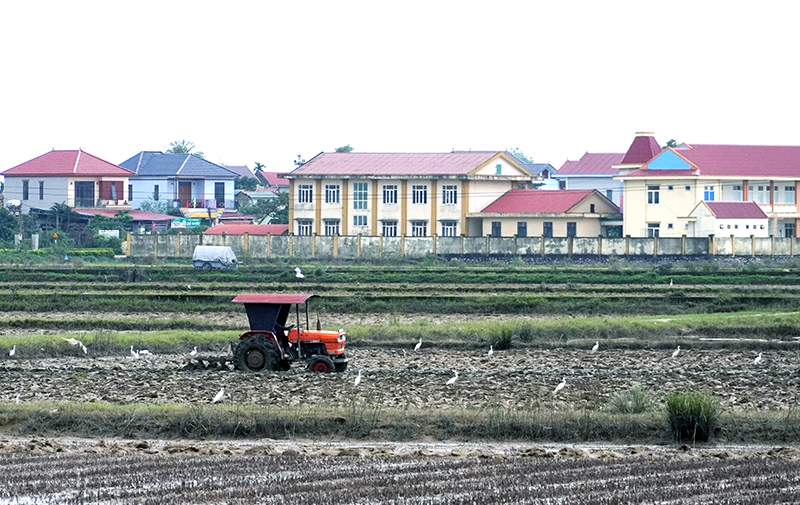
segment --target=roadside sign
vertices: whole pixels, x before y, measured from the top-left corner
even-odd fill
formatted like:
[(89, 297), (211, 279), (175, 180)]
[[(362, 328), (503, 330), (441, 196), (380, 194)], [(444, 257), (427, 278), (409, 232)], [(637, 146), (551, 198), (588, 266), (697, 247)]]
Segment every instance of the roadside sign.
[(172, 220), (171, 227), (174, 228), (188, 228), (197, 227), (201, 226), (201, 218), (176, 218)]

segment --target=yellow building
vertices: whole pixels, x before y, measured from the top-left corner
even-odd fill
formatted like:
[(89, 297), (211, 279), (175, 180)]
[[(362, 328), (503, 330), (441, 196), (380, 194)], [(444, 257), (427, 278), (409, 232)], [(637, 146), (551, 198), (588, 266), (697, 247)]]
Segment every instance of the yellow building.
[(769, 235), (784, 237), (798, 236), (800, 229), (797, 194), (800, 190), (800, 146), (698, 145), (682, 144), (674, 148), (667, 148), (638, 169), (617, 176), (623, 183), (624, 233), (633, 237), (656, 236), (669, 237), (700, 236), (704, 233), (691, 225), (693, 221), (690, 214), (700, 202), (732, 202), (755, 201), (767, 215), (769, 224)]
[(303, 235), (444, 236), (482, 235), (482, 221), (467, 216), (481, 210), (511, 189), (528, 188), (539, 179), (523, 168), (512, 155), (496, 152), (413, 153), (322, 153), (285, 176), (290, 180), (290, 230), (292, 234)]

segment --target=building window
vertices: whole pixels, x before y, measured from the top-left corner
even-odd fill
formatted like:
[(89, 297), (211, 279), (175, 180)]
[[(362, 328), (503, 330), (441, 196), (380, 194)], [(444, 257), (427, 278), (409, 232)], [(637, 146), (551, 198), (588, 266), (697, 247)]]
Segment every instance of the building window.
[(457, 204), (457, 185), (444, 185), (442, 188), (442, 203), (448, 205), (452, 205)]
[(411, 221), (411, 229), (413, 237), (422, 237), (427, 236), (427, 221)]
[(497, 164), (496, 167), (496, 173), (497, 175), (501, 175), (502, 171), (502, 166), (501, 164)]
[(523, 238), (527, 237), (527, 222), (522, 221), (524, 222), (518, 222), (517, 225), (517, 237), (519, 237)]
[(690, 185), (686, 185), (685, 188), (686, 191), (691, 191), (691, 187)]
[(553, 236), (553, 223), (551, 222), (543, 222), (543, 234), (542, 232), (543, 237), (548, 238), (552, 238)]
[[(748, 186), (749, 191), (751, 200), (761, 204), (769, 203), (769, 186), (760, 185), (758, 186)], [(756, 189), (756, 191), (753, 190)]]
[(325, 203), (330, 204), (340, 204), (340, 186), (337, 184), (325, 184)]
[(397, 221), (383, 221), (382, 226), (382, 235), (389, 237), (397, 237)]
[(576, 237), (577, 235), (577, 223), (575, 222), (567, 222), (567, 237)]
[(353, 208), (356, 210), (365, 210), (368, 208), (367, 205), (368, 194), (367, 190), (368, 186), (368, 183), (364, 182), (358, 183), (353, 183)]
[(647, 185), (647, 203), (655, 205), (655, 204), (659, 204), (660, 198), (660, 186), (656, 185)]
[(398, 198), (398, 190), (397, 185), (383, 185), (383, 204), (397, 204)]
[(783, 237), (788, 238), (794, 237), (795, 235), (795, 226), (794, 222), (788, 222), (784, 224)]
[(595, 213), (595, 204), (590, 204), (590, 213)]
[(566, 180), (559, 180), (559, 190), (566, 190), (567, 188), (567, 184)]
[(715, 188), (712, 184), (711, 186), (704, 186), (704, 195), (703, 200), (706, 201), (714, 201), (715, 199)]
[(613, 190), (606, 190), (606, 196), (609, 200), (613, 200)]
[(23, 180), (22, 183), (22, 200), (28, 200), (29, 198), (29, 181), (27, 180)]
[(502, 233), (502, 229), (501, 222), (494, 221), (496, 222), (491, 222), (491, 236), (494, 237), (501, 237)]
[(673, 223), (668, 223), (667, 228), (669, 229), (673, 229)]
[(412, 185), (412, 204), (427, 204), (427, 185)]
[(442, 236), (449, 237), (453, 237), (457, 236), (457, 221), (442, 221), (441, 225), (442, 227)]
[(674, 189), (673, 185), (668, 185), (668, 188), (666, 188), (670, 191), (672, 191)]
[(660, 224), (658, 223), (648, 223), (647, 234), (647, 236), (651, 238), (655, 237), (659, 237), (659, 232)]
[(133, 190), (133, 186), (134, 185), (130, 184), (128, 186), (128, 200), (133, 200), (133, 196), (134, 194)]
[(44, 181), (39, 181), (39, 200), (44, 200)]
[(225, 182), (216, 182), (215, 185), (214, 196), (215, 204), (216, 208), (225, 208)]
[(339, 234), (339, 220), (324, 220), (324, 234), (330, 236)]
[(153, 196), (153, 200), (158, 202), (160, 194), (159, 193), (159, 185), (154, 185)]
[(313, 186), (310, 184), (299, 184), (298, 187), (298, 203), (305, 204), (312, 203), (313, 199)]
[(356, 226), (367, 226), (367, 221), (368, 219), (366, 215), (354, 215), (353, 218), (353, 225)]
[(794, 204), (795, 202), (795, 186), (791, 185), (793, 186), (785, 186), (784, 189), (784, 203), (789, 204)]
[(298, 220), (298, 235), (305, 236), (310, 236), (312, 233), (312, 220)]
[(743, 199), (743, 195), (742, 186), (740, 185), (734, 185), (733, 188), (733, 192), (732, 197), (733, 201), (742, 201)]

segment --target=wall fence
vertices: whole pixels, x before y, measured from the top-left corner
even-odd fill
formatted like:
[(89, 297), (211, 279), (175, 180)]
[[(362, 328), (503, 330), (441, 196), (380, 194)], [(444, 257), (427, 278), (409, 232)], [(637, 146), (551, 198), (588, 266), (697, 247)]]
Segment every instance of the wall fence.
[(492, 255), (505, 256), (671, 256), (793, 256), (800, 252), (799, 238), (711, 236), (704, 238), (685, 237), (658, 238), (557, 237), (425, 237), (346, 236), (250, 235), (179, 235), (129, 234), (123, 245), (126, 254), (133, 257), (178, 258), (191, 258), (196, 245), (215, 245), (230, 246), (240, 256), (264, 259), (274, 258), (371, 259), (394, 257), (420, 258), (429, 255), (468, 256)]

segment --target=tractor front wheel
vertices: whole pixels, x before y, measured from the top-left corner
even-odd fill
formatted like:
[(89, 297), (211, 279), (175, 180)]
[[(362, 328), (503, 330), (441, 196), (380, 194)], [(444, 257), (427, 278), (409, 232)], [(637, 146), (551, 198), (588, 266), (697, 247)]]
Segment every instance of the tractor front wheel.
[(276, 345), (267, 335), (256, 335), (244, 339), (237, 347), (234, 353), (234, 363), (237, 368), (244, 371), (251, 371), (255, 372), (264, 370), (275, 371), (279, 369), (279, 353)]
[(330, 373), (335, 370), (335, 366), (332, 360), (326, 356), (316, 356), (310, 360), (308, 364), (308, 369), (313, 372), (324, 373)]

